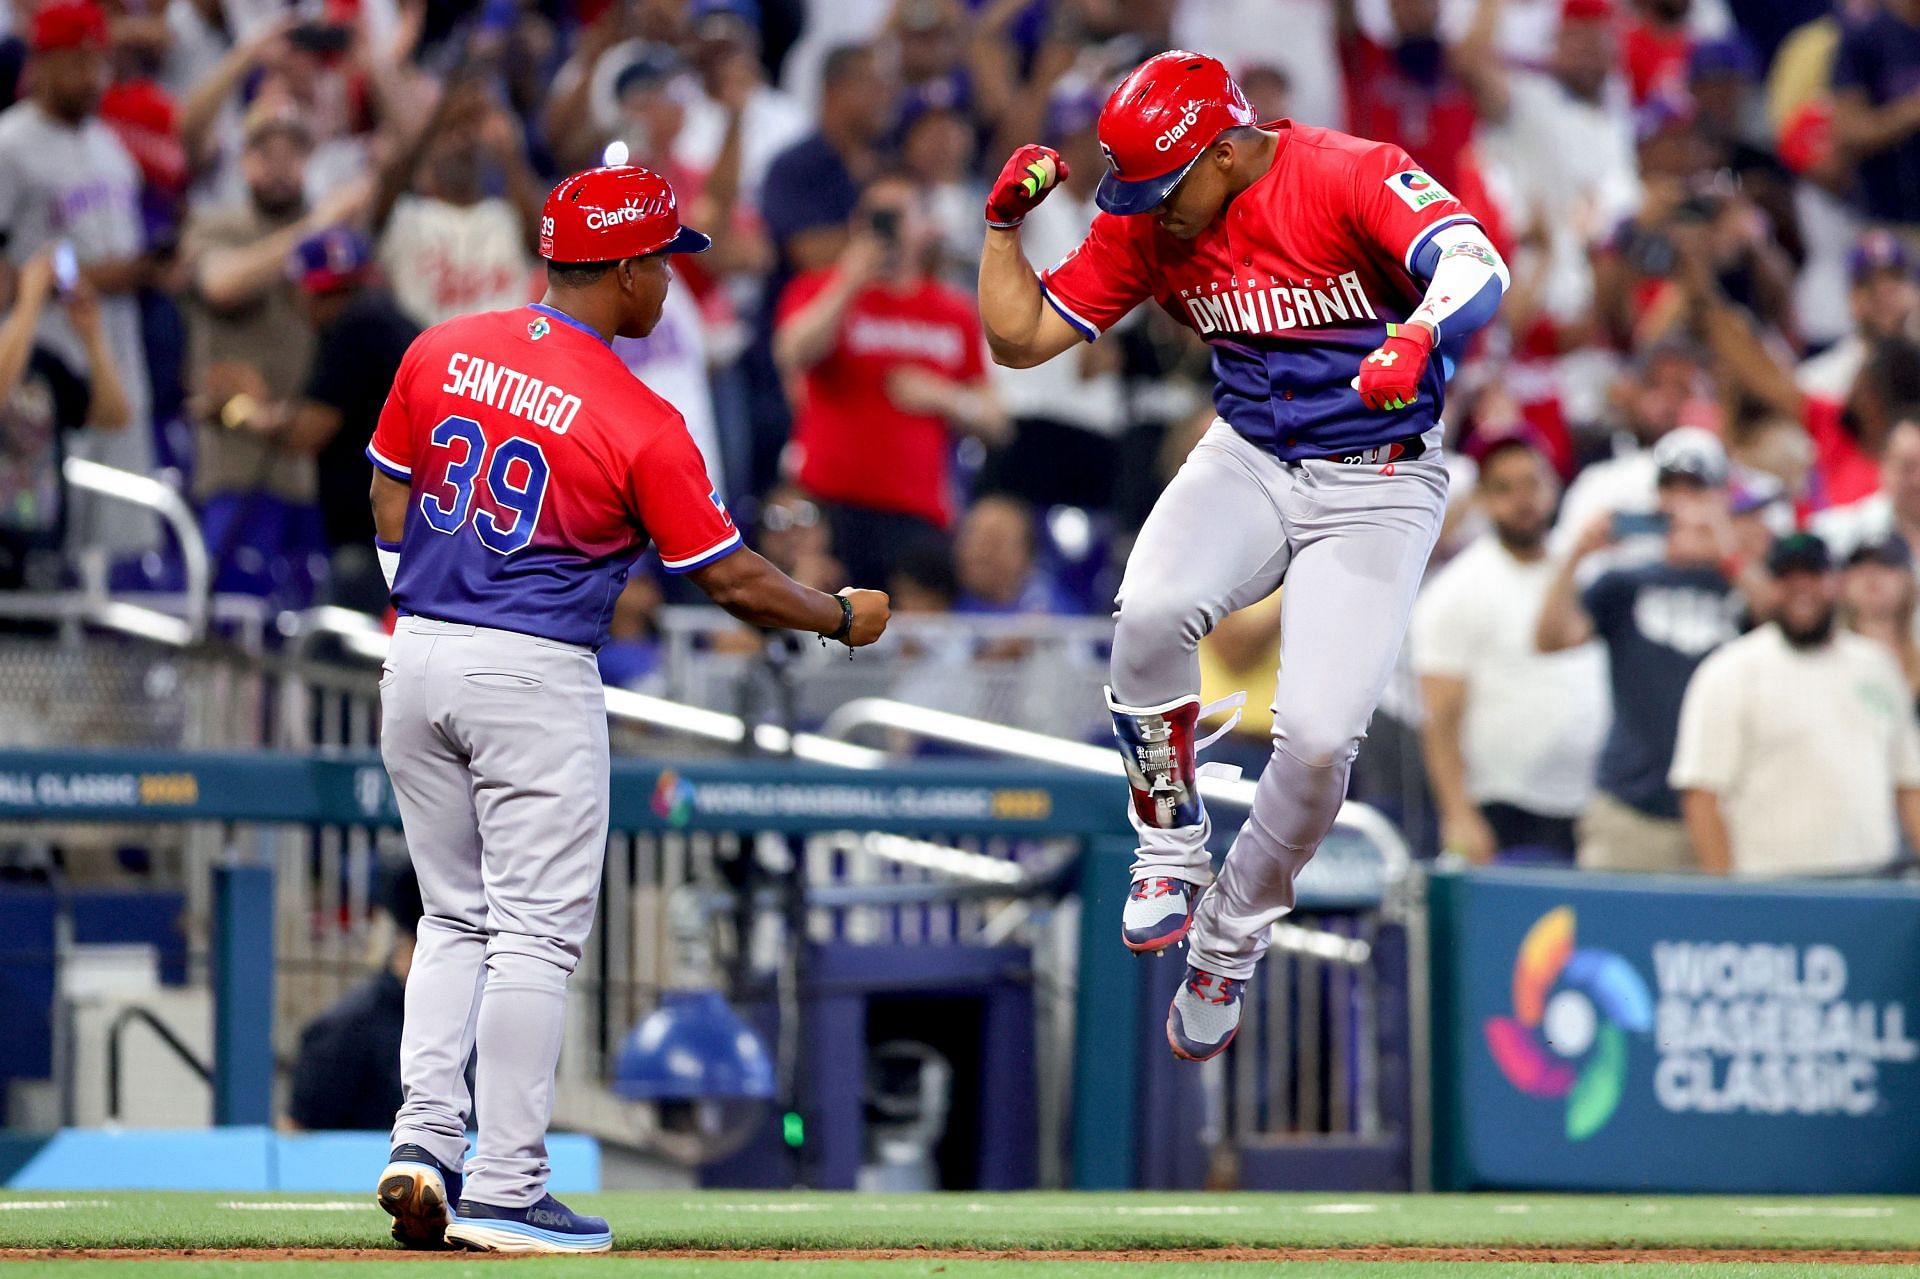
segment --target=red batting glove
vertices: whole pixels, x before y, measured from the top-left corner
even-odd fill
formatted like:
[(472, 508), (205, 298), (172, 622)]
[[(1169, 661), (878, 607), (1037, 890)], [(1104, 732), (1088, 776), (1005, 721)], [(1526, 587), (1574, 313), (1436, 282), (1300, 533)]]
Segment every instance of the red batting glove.
[(1414, 402), (1434, 341), (1433, 331), (1425, 324), (1389, 324), (1387, 340), (1362, 360), (1358, 377), (1351, 382), (1366, 407), (1377, 410), (1398, 410)]
[(985, 219), (989, 226), (1003, 229), (1018, 226), (1027, 214), (1044, 199), (1048, 191), (1069, 175), (1068, 165), (1056, 150), (1035, 144), (1029, 144), (1018, 148), (1006, 163), (994, 184), (985, 205)]

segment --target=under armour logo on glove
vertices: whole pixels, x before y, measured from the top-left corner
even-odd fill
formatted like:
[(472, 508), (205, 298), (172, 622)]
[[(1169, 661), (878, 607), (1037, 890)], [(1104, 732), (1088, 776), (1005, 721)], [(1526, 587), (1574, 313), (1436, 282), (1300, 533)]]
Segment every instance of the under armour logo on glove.
[(1424, 324), (1387, 324), (1387, 341), (1362, 360), (1360, 374), (1350, 382), (1367, 408), (1379, 410), (1399, 410), (1415, 402), (1434, 339), (1433, 330)]

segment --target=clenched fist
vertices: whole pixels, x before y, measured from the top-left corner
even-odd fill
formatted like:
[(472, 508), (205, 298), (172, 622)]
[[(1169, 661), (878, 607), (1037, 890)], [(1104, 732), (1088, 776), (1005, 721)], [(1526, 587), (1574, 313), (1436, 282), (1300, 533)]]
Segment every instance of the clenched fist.
[(852, 605), (852, 624), (849, 634), (840, 641), (850, 648), (861, 647), (875, 643), (884, 632), (890, 619), (890, 599), (887, 593), (875, 590), (848, 588), (838, 592)]
[(1029, 143), (1017, 149), (1006, 163), (993, 186), (985, 206), (985, 220), (989, 226), (1003, 229), (1019, 225), (1026, 215), (1043, 200), (1048, 191), (1069, 175), (1067, 163), (1054, 149)]

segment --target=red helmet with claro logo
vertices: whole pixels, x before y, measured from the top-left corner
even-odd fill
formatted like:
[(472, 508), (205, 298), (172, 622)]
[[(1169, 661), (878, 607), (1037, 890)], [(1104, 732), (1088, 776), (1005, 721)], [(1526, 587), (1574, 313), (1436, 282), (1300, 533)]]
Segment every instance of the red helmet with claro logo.
[(657, 253), (703, 252), (712, 245), (709, 236), (680, 224), (674, 192), (665, 178), (643, 167), (624, 165), (590, 169), (569, 176), (553, 189), (543, 204), (538, 253), (547, 261), (566, 264), (608, 262)]
[(1148, 59), (1130, 73), (1113, 92), (1100, 112), (1097, 133), (1108, 168), (1096, 191), (1096, 203), (1107, 212), (1119, 215), (1144, 213), (1159, 205), (1206, 150), (1229, 128), (1256, 123), (1256, 114), (1220, 60), (1184, 50), (1170, 50)]

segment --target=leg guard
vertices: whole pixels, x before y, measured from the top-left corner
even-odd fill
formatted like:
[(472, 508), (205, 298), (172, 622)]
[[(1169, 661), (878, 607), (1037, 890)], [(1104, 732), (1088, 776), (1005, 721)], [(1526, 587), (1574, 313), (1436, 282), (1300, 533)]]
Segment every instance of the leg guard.
[[(1129, 817), (1139, 840), (1132, 878), (1162, 876), (1201, 886), (1212, 880), (1211, 860), (1206, 847), (1211, 834), (1211, 821), (1197, 787), (1198, 779), (1211, 775), (1238, 776), (1238, 770), (1219, 764), (1197, 765), (1197, 753), (1236, 724), (1244, 693), (1204, 707), (1197, 696), (1190, 695), (1156, 707), (1130, 707), (1117, 702), (1109, 688), (1107, 698), (1130, 787)], [(1224, 725), (1206, 737), (1195, 740), (1198, 720), (1225, 708), (1235, 712)]]
[(1196, 728), (1202, 707), (1197, 694), (1152, 707), (1127, 707), (1116, 702), (1110, 689), (1106, 691), (1117, 739), (1128, 776), (1136, 825), (1160, 830), (1199, 827), (1207, 820), (1204, 805), (1197, 788)]

